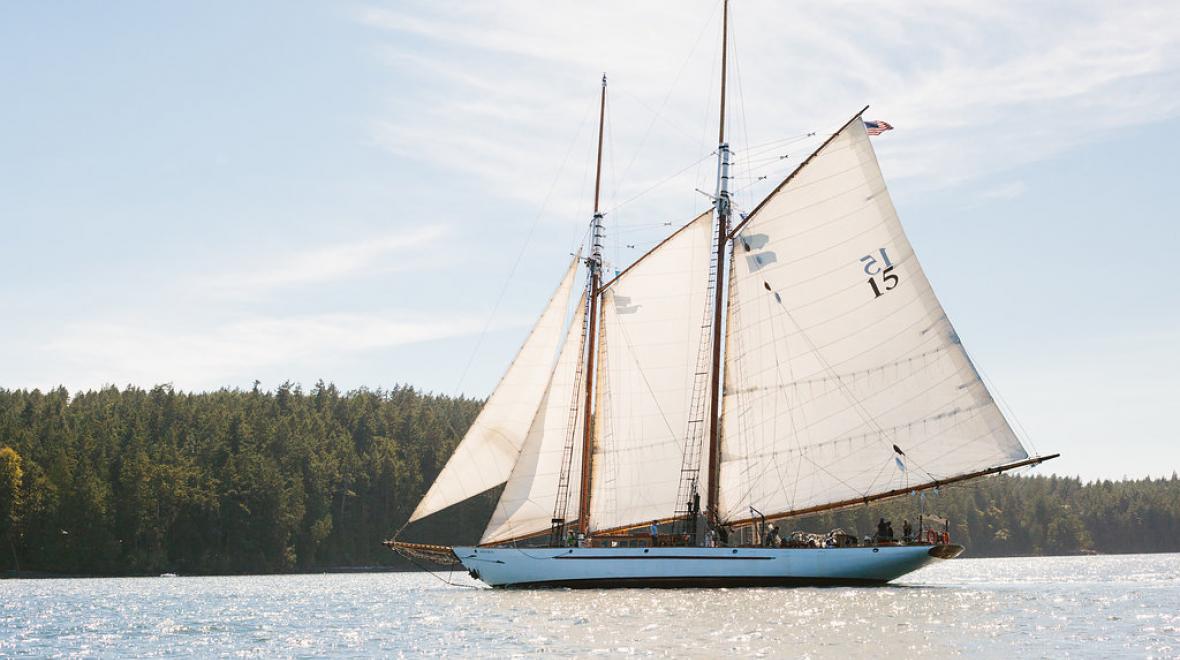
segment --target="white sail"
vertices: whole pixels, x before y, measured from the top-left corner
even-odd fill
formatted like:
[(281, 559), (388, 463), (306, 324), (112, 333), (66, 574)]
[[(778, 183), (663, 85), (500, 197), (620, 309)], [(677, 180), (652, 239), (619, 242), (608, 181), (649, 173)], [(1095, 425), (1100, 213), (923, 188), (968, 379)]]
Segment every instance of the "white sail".
[(506, 482), (517, 460), (534, 416), (538, 409), (553, 370), (554, 358), (560, 342), (579, 260), (575, 257), (544, 311), (506, 372), (441, 472), (410, 517), (410, 523)]
[(1023, 459), (1028, 456), (980, 379), (929, 284), (900, 225), (862, 121), (857, 116), (752, 213), (735, 238), (728, 313), (719, 509), (726, 520), (749, 519), (751, 506), (768, 516), (888, 492)]
[(567, 332), (566, 338), (540, 407), (532, 421), (525, 443), (481, 540), (482, 544), (494, 543), (545, 531), (550, 528), (559, 491), (559, 483), (567, 442), (571, 444), (568, 499), (567, 520), (575, 519), (578, 514), (578, 484), (580, 472), (585, 383), (579, 368), (584, 353), (583, 330), (585, 315), (585, 296), (583, 296)]
[(677, 495), (698, 352), (708, 327), (702, 327), (707, 300), (711, 242), (711, 213), (705, 213), (670, 237), (604, 288), (598, 350), (597, 402), (594, 426), (593, 474), (590, 503), (591, 530), (608, 529), (668, 517), (678, 508)]

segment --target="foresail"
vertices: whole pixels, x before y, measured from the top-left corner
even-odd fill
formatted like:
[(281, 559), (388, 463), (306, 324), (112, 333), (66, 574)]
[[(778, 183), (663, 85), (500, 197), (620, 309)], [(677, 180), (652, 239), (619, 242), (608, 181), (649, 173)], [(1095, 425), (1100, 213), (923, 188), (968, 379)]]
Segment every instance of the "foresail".
[[(481, 540), (481, 544), (495, 543), (543, 532), (550, 528), (567, 446), (580, 447), (582, 414), (584, 399), (584, 379), (580, 378), (579, 365), (583, 358), (584, 344), (585, 295), (582, 296), (568, 330), (562, 349), (541, 404), (531, 423), (525, 443)], [(569, 453), (568, 475), (580, 474), (581, 452), (576, 450)], [(566, 519), (576, 519), (578, 512), (578, 503), (575, 488), (570, 490)]]
[(696, 218), (604, 287), (599, 342), (590, 519), (591, 530), (607, 529), (669, 517), (678, 508), (677, 495), (698, 353), (708, 328), (702, 326), (708, 291), (712, 218), (710, 211)]
[(889, 492), (1024, 459), (1027, 454), (986, 389), (929, 284), (900, 225), (863, 124), (858, 115), (750, 215), (735, 235), (728, 312), (720, 478), (721, 513), (726, 520), (749, 518), (751, 509), (770, 515)]
[(513, 361), (460, 443), (410, 518), (412, 522), (483, 492), (507, 480), (519, 456), (530, 426), (549, 382), (568, 309), (579, 260), (575, 257), (547, 306)]

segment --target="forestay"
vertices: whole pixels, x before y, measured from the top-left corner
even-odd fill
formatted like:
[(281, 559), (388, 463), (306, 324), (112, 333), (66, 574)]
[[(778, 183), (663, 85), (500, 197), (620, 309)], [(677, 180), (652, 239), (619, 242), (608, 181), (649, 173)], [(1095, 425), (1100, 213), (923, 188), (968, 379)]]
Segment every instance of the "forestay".
[(728, 311), (720, 477), (720, 506), (724, 519), (750, 518), (750, 506), (770, 515), (868, 496), (1019, 460), (1028, 456), (979, 377), (930, 286), (899, 223), (862, 121), (857, 117), (829, 141), (789, 181), (757, 208), (735, 236)]
[[(584, 295), (567, 332), (563, 347), (539, 408), (531, 423), (523, 448), (480, 542), (486, 544), (519, 538), (549, 530), (557, 496), (564, 451), (568, 441), (579, 443), (585, 387), (578, 368), (584, 353), (583, 327), (586, 311)], [(572, 451), (569, 475), (580, 474), (581, 451)], [(577, 518), (578, 506), (575, 488), (567, 510), (567, 518)]]
[(712, 219), (711, 212), (700, 215), (607, 285), (603, 291), (598, 362), (597, 396), (590, 517), (592, 531), (642, 523), (657, 518), (665, 518), (675, 511), (697, 354), (708, 328), (701, 325), (707, 301)]
[(541, 316), (506, 372), (436, 480), (416, 508), (409, 521), (413, 522), (503, 483), (507, 480), (519, 456), (530, 426), (549, 382), (568, 309), (579, 258), (575, 257)]

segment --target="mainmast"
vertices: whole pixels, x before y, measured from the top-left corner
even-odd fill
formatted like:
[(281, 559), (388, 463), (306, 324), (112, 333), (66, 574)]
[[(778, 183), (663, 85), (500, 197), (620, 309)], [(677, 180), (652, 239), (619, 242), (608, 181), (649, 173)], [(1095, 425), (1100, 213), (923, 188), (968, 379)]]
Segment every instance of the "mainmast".
[(723, 7), (720, 100), (717, 178), (715, 202), (717, 231), (715, 260), (716, 266), (714, 285), (713, 316), (711, 346), (712, 350), (708, 447), (708, 488), (705, 513), (710, 524), (718, 525), (720, 449), (720, 416), (722, 327), (724, 292), (722, 285), (725, 259), (725, 248), (731, 213), (729, 186), (730, 151), (725, 136), (725, 116), (727, 63), (728, 0), (724, 0)]
[(597, 318), (602, 266), (603, 216), (600, 210), (600, 200), (605, 100), (607, 81), (605, 74), (602, 79), (593, 216), (591, 227), (591, 254), (586, 260), (588, 275), (586, 296), (588, 301), (585, 377), (585, 395), (581, 463), (578, 533), (588, 535), (591, 488), (593, 443), (592, 425), (593, 421), (592, 407), (595, 372)]

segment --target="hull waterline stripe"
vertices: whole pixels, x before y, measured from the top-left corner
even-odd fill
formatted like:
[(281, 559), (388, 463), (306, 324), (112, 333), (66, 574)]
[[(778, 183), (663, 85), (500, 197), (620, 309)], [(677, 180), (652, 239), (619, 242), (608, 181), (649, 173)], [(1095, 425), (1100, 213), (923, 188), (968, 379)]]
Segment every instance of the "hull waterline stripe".
[(653, 555), (613, 556), (598, 555), (582, 556), (567, 554), (553, 557), (551, 559), (574, 560), (771, 560), (776, 558), (772, 556), (749, 556), (731, 555), (723, 556)]
[(888, 581), (856, 578), (813, 578), (799, 577), (736, 576), (725, 577), (607, 578), (576, 580), (558, 580), (498, 585), (493, 588), (512, 589), (559, 588), (690, 588), (715, 587), (822, 586), (886, 586)]

